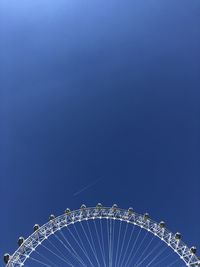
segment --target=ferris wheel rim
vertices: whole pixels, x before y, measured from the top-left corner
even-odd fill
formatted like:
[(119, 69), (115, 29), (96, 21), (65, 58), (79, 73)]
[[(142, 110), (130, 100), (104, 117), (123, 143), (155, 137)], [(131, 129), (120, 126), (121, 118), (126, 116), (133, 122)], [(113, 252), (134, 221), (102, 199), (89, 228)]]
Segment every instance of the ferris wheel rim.
[(150, 218), (147, 218), (143, 215), (137, 213), (133, 211), (129, 213), (129, 210), (116, 207), (99, 207), (86, 207), (75, 210), (73, 210), (53, 218), (39, 228), (24, 240), (24, 241), (20, 246), (13, 254), (6, 265), (6, 267), (21, 267), (35, 249), (45, 240), (50, 236), (54, 234), (61, 229), (70, 225), (87, 220), (102, 219), (110, 219), (117, 220), (136, 225), (141, 228), (147, 231), (156, 236), (173, 250), (187, 266), (192, 267), (200, 266), (200, 262), (198, 258), (184, 242), (180, 239), (176, 239), (175, 235), (165, 227), (161, 227), (160, 224), (154, 221)]

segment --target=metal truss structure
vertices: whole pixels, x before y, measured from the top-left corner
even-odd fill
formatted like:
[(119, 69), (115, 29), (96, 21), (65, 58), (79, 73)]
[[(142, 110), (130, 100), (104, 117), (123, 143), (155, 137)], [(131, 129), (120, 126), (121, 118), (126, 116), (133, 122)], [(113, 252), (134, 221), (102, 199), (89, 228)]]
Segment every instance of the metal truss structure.
[(189, 248), (181, 241), (179, 233), (174, 234), (167, 229), (166, 228), (164, 222), (157, 223), (149, 218), (148, 214), (141, 215), (134, 212), (132, 208), (130, 208), (127, 210), (118, 208), (115, 204), (113, 207), (103, 207), (100, 203), (95, 207), (90, 207), (86, 208), (83, 204), (80, 209), (72, 211), (71, 212), (68, 208), (63, 215), (57, 217), (51, 216), (49, 221), (45, 224), (37, 229), (25, 240), (23, 242), (20, 246), (9, 259), (5, 267), (19, 267), (24, 266), (25, 261), (29, 258), (30, 254), (46, 239), (51, 235), (65, 227), (71, 224), (77, 223), (84, 220), (105, 219), (121, 220), (131, 224), (133, 224), (150, 232), (168, 245), (173, 251), (179, 255), (181, 260), (189, 267), (195, 267), (200, 266), (200, 261), (195, 254), (195, 247)]

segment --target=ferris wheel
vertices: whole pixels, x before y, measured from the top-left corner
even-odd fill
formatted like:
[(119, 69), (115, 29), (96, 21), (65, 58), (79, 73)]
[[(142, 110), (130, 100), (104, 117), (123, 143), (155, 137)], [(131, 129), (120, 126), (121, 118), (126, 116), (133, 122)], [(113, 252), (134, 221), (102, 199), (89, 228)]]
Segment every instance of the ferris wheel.
[(41, 227), (37, 224), (34, 225), (32, 234), (27, 238), (19, 237), (18, 242), (19, 247), (12, 255), (4, 254), (4, 261), (7, 267), (20, 267), (24, 266), (29, 267), (43, 266), (50, 267), (62, 267), (67, 266), (76, 267), (80, 266), (89, 267), (93, 266), (102, 267), (181, 267), (185, 266), (194, 267), (200, 266), (200, 260), (196, 255), (196, 247), (189, 248), (181, 239), (181, 234), (177, 232), (174, 234), (167, 229), (163, 221), (158, 223), (150, 219), (148, 212), (143, 215), (136, 213), (131, 207), (127, 210), (119, 208), (115, 203), (112, 207), (104, 207), (99, 203), (94, 207), (87, 207), (83, 204), (78, 210), (74, 210), (66, 209), (64, 214), (57, 217), (50, 215), (48, 222)]

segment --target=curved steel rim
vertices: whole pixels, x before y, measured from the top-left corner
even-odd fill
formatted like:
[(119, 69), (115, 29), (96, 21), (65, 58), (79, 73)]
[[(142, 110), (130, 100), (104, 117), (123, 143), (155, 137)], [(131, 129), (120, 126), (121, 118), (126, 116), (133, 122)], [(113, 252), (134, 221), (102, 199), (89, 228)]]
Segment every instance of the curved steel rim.
[(102, 218), (111, 219), (125, 221), (125, 222), (133, 224), (150, 232), (156, 236), (161, 240), (167, 244), (173, 251), (179, 255), (180, 259), (185, 262), (186, 266), (193, 267), (200, 266), (200, 261), (196, 255), (187, 246), (182, 240), (176, 238), (174, 234), (164, 227), (161, 227), (160, 224), (148, 218), (143, 215), (135, 213), (125, 209), (109, 207), (87, 207), (69, 212), (59, 216), (51, 220), (42, 226), (36, 231), (29, 236), (23, 243), (14, 253), (10, 258), (8, 263), (7, 263), (6, 267), (16, 267), (23, 266), (25, 261), (29, 258), (30, 254), (46, 239), (57, 231), (62, 229), (62, 228), (75, 223), (90, 219), (104, 219)]

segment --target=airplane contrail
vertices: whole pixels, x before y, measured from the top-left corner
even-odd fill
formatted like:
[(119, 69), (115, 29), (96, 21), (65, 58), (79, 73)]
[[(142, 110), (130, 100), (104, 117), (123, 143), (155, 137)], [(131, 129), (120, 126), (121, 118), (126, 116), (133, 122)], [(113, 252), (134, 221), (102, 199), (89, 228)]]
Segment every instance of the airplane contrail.
[(73, 196), (77, 196), (78, 195), (89, 188), (93, 186), (101, 180), (104, 176), (102, 176), (98, 178), (94, 181), (90, 183), (78, 191), (73, 194)]

